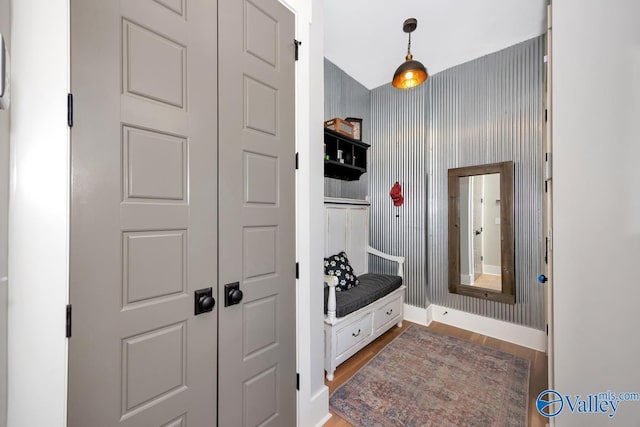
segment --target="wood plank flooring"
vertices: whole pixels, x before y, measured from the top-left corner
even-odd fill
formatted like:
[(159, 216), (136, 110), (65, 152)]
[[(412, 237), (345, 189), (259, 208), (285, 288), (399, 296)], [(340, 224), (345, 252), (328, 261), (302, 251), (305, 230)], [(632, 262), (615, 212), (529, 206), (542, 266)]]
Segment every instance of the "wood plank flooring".
[(473, 286), (485, 288), (498, 291), (501, 291), (502, 285), (501, 276), (499, 275), (481, 274), (478, 279), (474, 281)]
[[(535, 401), (539, 393), (547, 388), (547, 357), (545, 353), (534, 350), (461, 329), (436, 322), (432, 322), (427, 328), (433, 331), (449, 335), (502, 351), (530, 360), (531, 366), (529, 392), (529, 427), (544, 427), (548, 420), (540, 415), (535, 408)], [(329, 382), (325, 380), (331, 395), (334, 390), (345, 382), (412, 323), (404, 320), (402, 328), (393, 328), (338, 367), (333, 381)], [(332, 418), (323, 426), (328, 427), (352, 427), (352, 425), (332, 412)], [(419, 327), (425, 326), (415, 325)]]

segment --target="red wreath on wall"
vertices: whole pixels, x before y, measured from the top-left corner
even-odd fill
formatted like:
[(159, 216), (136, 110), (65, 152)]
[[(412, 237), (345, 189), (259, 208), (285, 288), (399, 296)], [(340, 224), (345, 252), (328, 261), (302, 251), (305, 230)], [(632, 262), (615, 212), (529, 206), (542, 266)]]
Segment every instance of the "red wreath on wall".
[(404, 198), (402, 194), (402, 188), (399, 182), (395, 182), (390, 191), (390, 196), (393, 201), (394, 206), (398, 207), (403, 205), (404, 199)]

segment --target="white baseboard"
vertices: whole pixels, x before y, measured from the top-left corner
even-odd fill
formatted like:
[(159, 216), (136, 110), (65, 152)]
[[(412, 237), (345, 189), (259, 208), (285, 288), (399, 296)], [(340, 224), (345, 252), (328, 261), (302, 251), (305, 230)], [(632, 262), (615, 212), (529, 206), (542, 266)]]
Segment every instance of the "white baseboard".
[(298, 407), (302, 410), (299, 416), (299, 427), (305, 427), (309, 426), (320, 427), (326, 423), (331, 417), (328, 404), (329, 400), (329, 388), (323, 385), (322, 389), (314, 396), (310, 400), (303, 408)]
[(483, 272), (484, 274), (497, 275), (501, 275), (502, 271), (501, 266), (483, 264)]
[(416, 307), (408, 304), (404, 304), (404, 319), (411, 322), (426, 326), (431, 322), (428, 315), (428, 309)]
[(331, 415), (333, 414), (329, 413), (315, 426), (318, 427), (322, 427), (325, 423), (329, 421), (329, 419), (333, 416)]
[(430, 307), (432, 316), (432, 320), (452, 326), (495, 338), (543, 352), (546, 352), (547, 338), (545, 332), (543, 331), (507, 322), (498, 320), (432, 304)]
[(457, 310), (432, 304), (425, 309), (405, 304), (404, 309), (404, 319), (411, 322), (426, 326), (435, 321), (512, 343), (544, 352), (546, 351), (547, 339), (545, 332), (535, 329)]

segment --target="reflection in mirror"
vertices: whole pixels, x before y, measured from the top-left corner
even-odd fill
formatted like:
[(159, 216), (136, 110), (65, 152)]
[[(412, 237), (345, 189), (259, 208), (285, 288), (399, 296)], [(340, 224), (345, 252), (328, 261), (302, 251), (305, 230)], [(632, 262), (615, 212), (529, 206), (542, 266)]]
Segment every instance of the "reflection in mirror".
[(509, 303), (515, 303), (514, 267), (513, 206), (513, 162), (498, 163), (452, 169), (448, 170), (449, 215), (449, 290), (453, 293)]
[(459, 177), (460, 249), (460, 284), (501, 291), (500, 229), (500, 174), (487, 174), (483, 175)]

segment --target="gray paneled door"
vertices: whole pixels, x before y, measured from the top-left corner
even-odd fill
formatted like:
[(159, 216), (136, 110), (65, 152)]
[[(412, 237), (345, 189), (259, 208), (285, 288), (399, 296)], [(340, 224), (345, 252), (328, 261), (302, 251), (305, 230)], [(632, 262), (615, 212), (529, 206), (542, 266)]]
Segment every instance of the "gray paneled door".
[[(219, 426), (292, 426), (296, 424), (295, 357), (295, 291), (294, 120), (294, 15), (276, 0), (225, 0), (219, 2), (219, 207), (220, 222), (219, 235), (220, 312), (219, 323)], [(225, 284), (238, 282), (244, 297), (239, 304), (223, 307)]]
[[(68, 426), (291, 426), (296, 424), (295, 370), (294, 89), (294, 16), (276, 0), (71, 0), (71, 78), (75, 109), (71, 151), (72, 183), (70, 235), (70, 299), (73, 306), (73, 335), (69, 342), (69, 387)], [(211, 287), (217, 302), (214, 311), (194, 316), (194, 290)], [(245, 297), (237, 304), (225, 307), (225, 283), (237, 282)]]
[(194, 290), (210, 287), (217, 293), (217, 121), (216, 2), (192, 0), (71, 0), (71, 83), (75, 108), (71, 140), (72, 194), (70, 233), (70, 299), (73, 306), (73, 334), (69, 342), (69, 376), (68, 425), (80, 427), (122, 426), (208, 426), (216, 424), (217, 376), (217, 310), (194, 317)]

